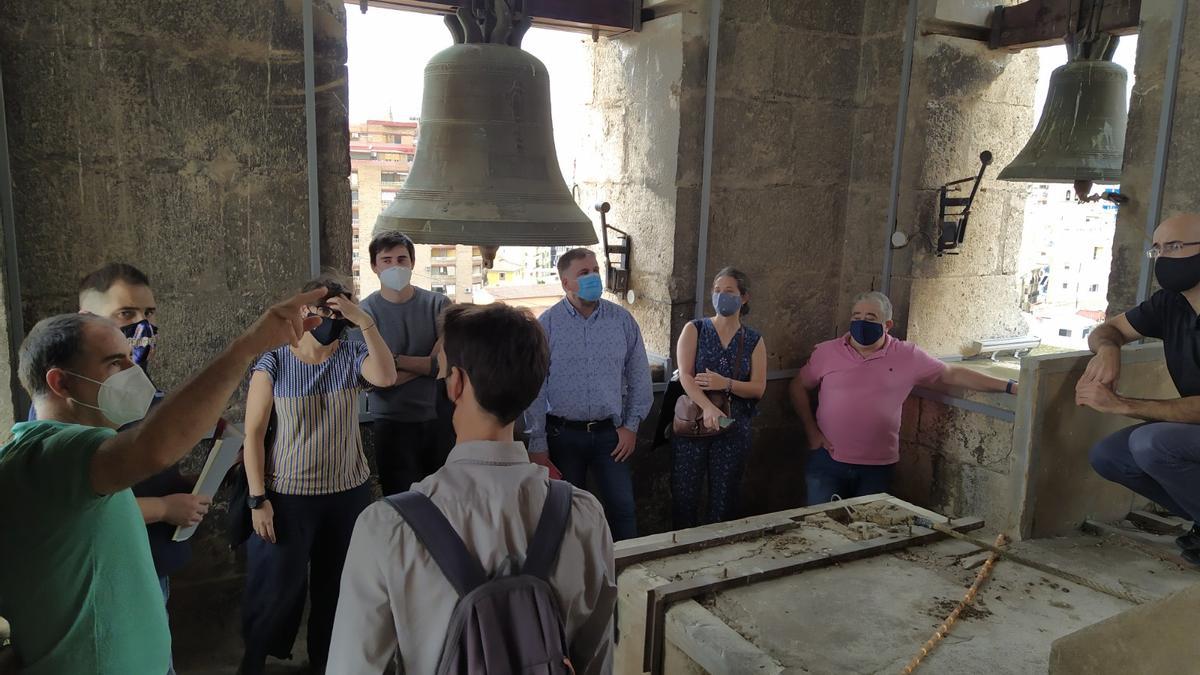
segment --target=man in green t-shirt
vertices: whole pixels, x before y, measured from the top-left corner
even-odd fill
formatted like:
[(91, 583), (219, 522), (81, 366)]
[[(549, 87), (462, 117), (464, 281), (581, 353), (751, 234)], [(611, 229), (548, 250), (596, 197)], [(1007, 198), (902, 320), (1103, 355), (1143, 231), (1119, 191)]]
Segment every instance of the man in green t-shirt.
[(143, 370), (133, 364), (129, 342), (111, 320), (86, 314), (59, 315), (39, 322), (28, 334), (20, 349), (19, 372), (22, 384), (33, 399), (39, 421), (15, 424), (12, 440), (0, 449), (0, 513), (10, 514), (0, 531), (0, 613), (12, 623), (12, 641), (25, 675), (154, 675), (167, 672), (171, 647), (167, 621), (140, 511), (129, 487), (176, 463), (214, 426), (251, 363), (261, 353), (289, 342), (293, 344), (319, 321), (302, 319), (301, 308), (322, 298), (325, 289), (317, 289), (271, 308), (206, 368), (164, 400), (144, 422), (120, 434), (114, 430), (145, 416), (155, 392)]

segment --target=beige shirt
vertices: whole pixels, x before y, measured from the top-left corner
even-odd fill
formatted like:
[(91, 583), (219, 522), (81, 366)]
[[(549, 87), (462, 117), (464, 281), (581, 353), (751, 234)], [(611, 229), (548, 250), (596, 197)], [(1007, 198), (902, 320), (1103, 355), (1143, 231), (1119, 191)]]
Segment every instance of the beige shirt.
[[(405, 674), (424, 675), (435, 672), (458, 595), (416, 536), (391, 506), (381, 500), (364, 511), (357, 520), (344, 568), (326, 675), (363, 675), (383, 672), (398, 648)], [(548, 470), (530, 462), (521, 443), (476, 442), (458, 444), (448, 457), (446, 466), (412, 488), (430, 497), (490, 575), (496, 573), (510, 556), (521, 564), (548, 494)], [(578, 673), (611, 673), (616, 589), (612, 538), (601, 506), (593, 495), (575, 488), (570, 519), (550, 584), (558, 594), (573, 666)]]

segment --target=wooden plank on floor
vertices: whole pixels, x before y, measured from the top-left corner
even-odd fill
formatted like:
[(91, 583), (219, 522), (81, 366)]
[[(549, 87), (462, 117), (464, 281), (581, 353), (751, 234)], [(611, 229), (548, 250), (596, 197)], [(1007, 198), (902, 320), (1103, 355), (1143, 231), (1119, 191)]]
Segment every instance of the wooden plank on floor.
[(1110, 537), (1147, 555), (1167, 562), (1189, 568), (1194, 567), (1181, 557), (1179, 549), (1174, 543), (1172, 538), (1168, 536), (1151, 534), (1129, 529), (1106, 523), (1086, 520), (1081, 528), (1087, 533), (1103, 537)]
[(1158, 534), (1164, 534), (1183, 535), (1190, 527), (1190, 523), (1179, 518), (1171, 516), (1164, 516), (1141, 510), (1132, 510), (1127, 517), (1131, 522), (1148, 531)]
[[(616, 550), (615, 561), (618, 573), (629, 565), (665, 558), (756, 538), (765, 534), (773, 534), (800, 527), (804, 517), (835, 510), (848, 506), (857, 506), (879, 501), (888, 495), (871, 495), (780, 512), (765, 521), (760, 517), (756, 517), (672, 533), (672, 541), (645, 544)], [(937, 516), (939, 522), (945, 519)]]

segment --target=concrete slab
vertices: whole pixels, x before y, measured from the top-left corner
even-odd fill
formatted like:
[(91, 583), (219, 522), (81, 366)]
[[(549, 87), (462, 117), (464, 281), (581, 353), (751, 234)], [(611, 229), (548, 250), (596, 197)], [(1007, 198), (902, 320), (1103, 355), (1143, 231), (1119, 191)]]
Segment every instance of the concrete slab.
[[(667, 611), (667, 659), (687, 657), (687, 672), (746, 672), (893, 673), (901, 670), (961, 598), (977, 572), (960, 563), (978, 556), (978, 549), (965, 542), (945, 541), (724, 591), (677, 605)], [(989, 672), (1020, 674), (1047, 671), (1052, 641), (1132, 608), (1131, 602), (1001, 559), (973, 606), (965, 610), (945, 641), (922, 664), (923, 673)], [(807, 554), (846, 544), (845, 526), (806, 526), (793, 530), (630, 567), (620, 577), (621, 672), (639, 672), (644, 641), (646, 592), (653, 587), (703, 574), (732, 575), (759, 569), (782, 557)], [(1197, 572), (1154, 557), (1112, 539), (1079, 535), (1061, 538), (1019, 542), (1012, 551), (1137, 597), (1156, 600), (1200, 581)]]
[(1200, 659), (1200, 641), (1195, 639), (1194, 628), (1195, 618), (1200, 611), (1200, 585), (1195, 585), (1152, 604), (1135, 608), (1058, 640), (1053, 644), (1049, 669), (1050, 675), (1112, 675), (1134, 673), (1185, 673), (1196, 672)]

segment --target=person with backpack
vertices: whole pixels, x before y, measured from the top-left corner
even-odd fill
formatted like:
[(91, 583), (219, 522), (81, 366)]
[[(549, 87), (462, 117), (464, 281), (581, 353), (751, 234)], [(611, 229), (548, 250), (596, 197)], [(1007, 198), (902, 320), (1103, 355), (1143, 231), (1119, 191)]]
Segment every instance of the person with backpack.
[(442, 318), (443, 352), (438, 356), (451, 403), (457, 443), (443, 467), (407, 492), (374, 503), (357, 520), (346, 560), (327, 670), (328, 675), (383, 673), (395, 655), (401, 671), (408, 674), (513, 672), (608, 673), (612, 670), (613, 624), (616, 590), (612, 539), (603, 509), (595, 497), (564, 482), (549, 480), (547, 469), (532, 462), (513, 434), (514, 424), (538, 394), (549, 368), (547, 337), (529, 312), (494, 303), (486, 306), (459, 305), (447, 309)]
[[(308, 595), (309, 601), (307, 647), (310, 664), (319, 671), (326, 662), (343, 562), (356, 518), (371, 501), (370, 470), (363, 451), (358, 422), (358, 393), (366, 386), (391, 386), (397, 376), (394, 360), (374, 321), (353, 300), (347, 282), (328, 273), (306, 284), (303, 291), (325, 288), (324, 298), (302, 307), (304, 320), (318, 318), (320, 323), (303, 334), (296, 343), (263, 353), (253, 369), (247, 394), (244, 457), (254, 535), (247, 540), (246, 590), (243, 599), (243, 636), (245, 648), (238, 675), (262, 675), (268, 655), (289, 659)], [(351, 325), (360, 329), (366, 342), (341, 339)], [(273, 410), (276, 422), (273, 442), (266, 445), (267, 429)]]

